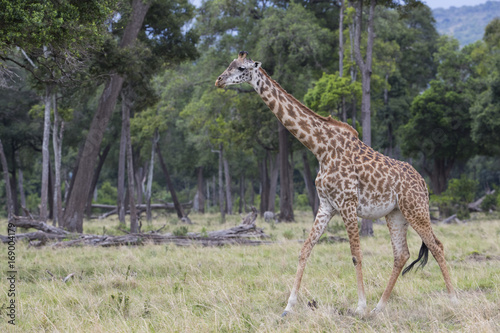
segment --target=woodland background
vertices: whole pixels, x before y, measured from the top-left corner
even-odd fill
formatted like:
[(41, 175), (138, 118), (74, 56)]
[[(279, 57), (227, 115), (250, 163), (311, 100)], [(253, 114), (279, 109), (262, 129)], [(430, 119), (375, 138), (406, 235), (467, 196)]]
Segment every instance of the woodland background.
[[(243, 49), (289, 92), (321, 115), (331, 115), (356, 127), (362, 139), (361, 106), (361, 76), (353, 53), (354, 2), (347, 1), (341, 16), (341, 1), (229, 0), (203, 1), (197, 9), (186, 0), (116, 1), (0, 1), (0, 137), (4, 176), (0, 182), (0, 214), (24, 215), (28, 211), (72, 231), (82, 231), (85, 220), (115, 209), (123, 225), (127, 211), (132, 210), (131, 231), (138, 231), (135, 207), (151, 218), (149, 207), (167, 209), (189, 223), (189, 212), (220, 212), (222, 222), (227, 214), (243, 213), (255, 205), (261, 212), (274, 211), (282, 221), (294, 221), (293, 211), (306, 210), (314, 213), (318, 204), (313, 185), (318, 165), (312, 154), (289, 134), (280, 135), (277, 120), (248, 85), (219, 89), (214, 88), (214, 80)], [(425, 177), (431, 192), (431, 203), (443, 218), (457, 212), (460, 218), (468, 218), (467, 204), (486, 195), (480, 208), (488, 213), (500, 206), (500, 160), (500, 25), (498, 1), (477, 6), (480, 14), (467, 16), (482, 22), (481, 32), (465, 33), (461, 40), (438, 33), (437, 26), (446, 32), (464, 31), (451, 21), (461, 15), (454, 8), (449, 19), (416, 2), (378, 1), (374, 17), (373, 67), (371, 77), (371, 146), (392, 158), (409, 161)], [(286, 194), (292, 197), (291, 207), (283, 207), (279, 197)], [(360, 42), (363, 54), (367, 36), (364, 29)], [(342, 35), (343, 51), (338, 47)], [(466, 23), (473, 31), (478, 26)], [(367, 12), (361, 22), (366, 26)]]

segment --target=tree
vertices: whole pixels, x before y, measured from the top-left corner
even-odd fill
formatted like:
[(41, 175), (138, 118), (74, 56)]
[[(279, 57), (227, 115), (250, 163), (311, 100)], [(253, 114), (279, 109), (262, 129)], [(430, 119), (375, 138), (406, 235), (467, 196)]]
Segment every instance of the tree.
[(485, 44), (479, 43), (472, 51), (472, 55), (475, 59), (477, 64), (475, 70), (476, 82), (475, 80), (474, 91), (477, 95), (475, 100), (470, 109), (472, 120), (472, 137), (475, 142), (480, 145), (483, 151), (489, 155), (498, 155), (500, 152), (500, 140), (498, 134), (500, 127), (500, 58), (499, 52), (500, 48), (500, 19), (495, 19), (488, 24), (485, 30), (484, 40)]
[(445, 36), (440, 38), (440, 46), (435, 60), (439, 63), (437, 79), (430, 82), (430, 88), (414, 99), (411, 108), (411, 117), (408, 123), (400, 129), (403, 139), (402, 149), (405, 154), (415, 157), (422, 156), (422, 166), (425, 173), (430, 177), (433, 191), (438, 195), (446, 189), (447, 180), (453, 167), (457, 161), (464, 161), (474, 154), (475, 146), (471, 141), (471, 120), (469, 110), (472, 98), (468, 93), (468, 86), (471, 72), (470, 59), (467, 48), (460, 50), (457, 40)]
[[(131, 11), (120, 40), (118, 51), (123, 51), (129, 56), (134, 53), (127, 53), (127, 49), (131, 52), (138, 35), (143, 44), (155, 46), (149, 50), (172, 57), (172, 61), (176, 62), (192, 55), (192, 52), (183, 52), (183, 45), (191, 45), (194, 41), (192, 34), (182, 35), (181, 28), (185, 21), (191, 17), (192, 7), (186, 0), (172, 1), (152, 1), (132, 0)], [(79, 198), (88, 196), (89, 186), (86, 180), (90, 178), (102, 139), (103, 135), (113, 111), (124, 81), (124, 76), (116, 68), (112, 68), (99, 103), (98, 108), (89, 130), (77, 171), (72, 192), (67, 204), (64, 218), (66, 223), (66, 227), (70, 230), (82, 232), (84, 204)], [(127, 64), (122, 63), (117, 68), (126, 73)], [(172, 19), (168, 22), (164, 22), (165, 15)], [(139, 48), (133, 52), (141, 53)], [(118, 25), (123, 24), (124, 20), (121, 20)], [(146, 16), (151, 9), (150, 15)]]

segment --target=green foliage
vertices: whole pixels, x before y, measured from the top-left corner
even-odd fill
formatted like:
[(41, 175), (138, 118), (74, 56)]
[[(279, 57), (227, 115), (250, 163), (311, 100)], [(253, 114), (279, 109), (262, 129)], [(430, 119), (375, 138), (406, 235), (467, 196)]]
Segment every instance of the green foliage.
[(337, 71), (335, 74), (329, 74), (323, 73), (323, 76), (314, 84), (313, 88), (309, 89), (304, 97), (304, 101), (306, 105), (319, 114), (323, 116), (333, 115), (337, 113), (343, 97), (346, 98), (355, 98), (360, 101), (361, 95), (361, 83), (357, 81), (352, 82), (351, 76), (340, 77)]
[(115, 205), (117, 201), (117, 188), (112, 185), (109, 181), (105, 181), (98, 190), (98, 197), (97, 202), (101, 204), (104, 204)]
[(480, 206), (481, 210), (487, 213), (491, 210), (496, 210), (496, 208), (499, 202), (499, 196), (496, 194), (487, 194), (482, 201)]
[(100, 36), (104, 28), (104, 22), (108, 19), (115, 7), (117, 0), (71, 1), (67, 0), (57, 1), (46, 1), (28, 0), (16, 1), (0, 0), (0, 52), (10, 47), (18, 46), (29, 52), (36, 48), (50, 45), (56, 48), (66, 49), (76, 53), (90, 46), (88, 39), (94, 39)]
[(181, 226), (173, 230), (173, 235), (176, 236), (186, 236), (188, 232), (188, 228), (185, 226)]
[(309, 202), (308, 195), (306, 194), (298, 194), (296, 197), (295, 201), (294, 199), (294, 208), (300, 210), (305, 210), (309, 209)]
[(471, 217), (467, 207), (467, 204), (473, 201), (476, 194), (478, 182), (475, 180), (471, 179), (464, 175), (463, 175), (458, 179), (451, 179), (448, 183), (448, 189), (440, 195), (431, 195), (431, 201), (438, 205), (441, 216), (449, 216), (456, 212), (458, 219), (465, 219)]

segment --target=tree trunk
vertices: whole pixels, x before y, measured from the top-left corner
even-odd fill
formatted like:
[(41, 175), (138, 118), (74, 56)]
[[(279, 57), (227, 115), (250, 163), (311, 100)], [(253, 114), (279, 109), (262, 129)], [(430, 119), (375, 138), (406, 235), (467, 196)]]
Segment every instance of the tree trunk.
[(280, 171), (280, 215), (279, 219), (283, 222), (290, 222), (294, 221), (293, 204), (293, 199), (290, 193), (291, 181), (290, 168), (288, 160), (289, 153), (289, 149), (288, 132), (284, 126), (280, 123), (278, 123), (279, 129), (279, 137)]
[(434, 194), (438, 195), (445, 191), (447, 184), (447, 180), (452, 169), (454, 165), (454, 160), (439, 159), (435, 159), (432, 163), (432, 169), (424, 168), (424, 171), (429, 175), (431, 182), (432, 189)]
[[(355, 28), (354, 19), (349, 26), (350, 49), (350, 53), (351, 63), (355, 63), (354, 56), (354, 32)], [(357, 107), (356, 109), (357, 103), (356, 98), (354, 94), (352, 94), (352, 101), (351, 99), (352, 107), (352, 115), (351, 113), (352, 121), (352, 127), (356, 129)], [(355, 66), (351, 66), (350, 70), (351, 78), (351, 82), (356, 82), (357, 78), (357, 69)]]
[(10, 178), (10, 183), (12, 199), (14, 210), (15, 211), (13, 211), (15, 215), (19, 215), (18, 195), (17, 186), (17, 168), (16, 151), (17, 153), (16, 146), (15, 148), (13, 141), (11, 145), (12, 150), (11, 159), (12, 163), (11, 166), (12, 170)]
[(223, 183), (223, 148), (222, 144), (219, 144), (219, 152), (218, 150), (219, 156), (219, 169), (218, 173), (219, 189), (218, 194), (219, 192), (219, 207), (221, 215), (221, 223), (225, 223), (225, 213), (224, 204)]
[[(26, 198), (24, 190), (24, 181), (23, 172), (21, 168), (21, 166), (19, 166), (18, 171), (18, 189), (20, 201), (22, 208), (27, 208), (26, 207)], [(21, 210), (21, 215), (25, 217), (25, 213), (24, 209)]]
[(167, 184), (167, 186), (171, 194), (172, 199), (177, 215), (180, 219), (184, 218), (186, 216), (182, 207), (178, 199), (166, 165), (162, 156), (160, 148), (158, 144), (156, 144), (156, 150), (160, 164), (164, 174)]
[(7, 162), (3, 147), (1, 140), (0, 141), (0, 161), (3, 171), (3, 175), (5, 184), (7, 199), (7, 208), (8, 218), (9, 222), (12, 218), (14, 213), (14, 205), (13, 201), (11, 188), (10, 183), (10, 179), (9, 175)]
[(275, 212), (275, 201), (277, 190), (278, 179), (279, 167), (280, 166), (279, 161), (279, 154), (276, 155), (273, 162), (272, 154), (268, 150), (269, 161), (271, 168), (270, 182), (269, 191), (269, 196), (268, 194), (269, 200), (267, 210), (268, 211)]
[(51, 116), (50, 118), (52, 97), (50, 88), (48, 85), (46, 88), (44, 99), (45, 108), (44, 113), (44, 125), (42, 147), (42, 171), (41, 190), (40, 215), (40, 221), (47, 221), (48, 215), (48, 199), (49, 193), (48, 189), (49, 183), (49, 168), (50, 156), (49, 149)]
[(86, 211), (87, 218), (89, 218), (90, 219), (92, 211), (92, 202), (94, 198), (96, 191), (97, 184), (99, 177), (101, 171), (104, 163), (111, 148), (111, 143), (108, 143), (107, 145), (99, 156), (99, 161), (95, 171), (93, 177), (90, 190), (87, 198)]
[(223, 160), (224, 167), (225, 181), (226, 196), (227, 210), (227, 214), (232, 216), (233, 210), (232, 196), (231, 189), (231, 182), (229, 166), (227, 158), (224, 157)]
[(242, 214), (245, 209), (245, 179), (244, 174), (241, 174), (240, 178), (239, 187), (240, 192), (239, 196), (240, 196), (239, 204), (239, 208), (238, 210), (239, 214)]
[[(137, 198), (137, 203), (142, 205), (143, 201), (143, 192), (144, 178), (145, 168), (141, 166), (141, 167), (136, 168), (134, 173), (135, 181), (136, 186), (135, 187)], [(133, 160), (139, 161), (140, 159), (136, 154), (136, 158)]]
[(146, 202), (147, 208), (146, 210), (147, 222), (150, 223), (152, 222), (151, 201), (152, 193), (152, 183), (153, 179), (154, 167), (155, 146), (159, 139), (158, 131), (156, 130), (153, 138), (152, 139), (151, 156), (148, 174), (146, 189)]
[[(203, 171), (203, 167), (201, 166), (197, 167), (196, 171), (197, 175), (197, 187), (198, 213), (204, 213), (205, 211), (205, 200), (203, 184), (204, 185)], [(207, 191), (207, 194), (209, 194), (209, 191)]]
[(369, 219), (362, 219), (361, 229), (360, 232), (360, 236), (366, 237), (370, 237), (374, 236), (373, 227), (373, 221)]
[[(344, 5), (345, 0), (340, 0), (340, 4), (339, 25), (339, 77), (343, 77), (344, 55), (344, 35), (343, 37), (344, 31), (344, 13), (345, 3)], [(346, 97), (342, 96), (341, 107), (342, 121), (347, 122), (347, 115), (345, 102), (345, 98)]]
[[(357, 65), (360, 69), (362, 78), (362, 103), (361, 107), (362, 137), (363, 141), (366, 145), (371, 146), (371, 102), (370, 104), (371, 92), (370, 88), (371, 84), (372, 64), (372, 56), (374, 40), (374, 32), (373, 28), (374, 22), (374, 13), (376, 4), (376, 0), (370, 0), (369, 19), (368, 17), (367, 27), (368, 35), (367, 40), (365, 60), (364, 61), (361, 52), (361, 32), (363, 9), (363, 0), (356, 1), (355, 7), (356, 11), (355, 18), (355, 24), (354, 53)], [(363, 219), (361, 229), (361, 236), (373, 236), (373, 223), (371, 220)]]
[(125, 182), (126, 160), (126, 123), (122, 113), (121, 135), (120, 139), (118, 167), (118, 173), (117, 196), (117, 207), (119, 222), (119, 224), (125, 225), (125, 213), (126, 209), (125, 198)]
[[(73, 188), (67, 204), (64, 216), (65, 227), (71, 231), (83, 232), (83, 216), (87, 197), (90, 190), (90, 182), (101, 143), (105, 131), (116, 104), (117, 99), (122, 87), (124, 79), (118, 73), (112, 73), (109, 80), (106, 84), (99, 102), (97, 110), (92, 121), (82, 153), (82, 157), (79, 161), (78, 172), (74, 175), (75, 179)], [(120, 48), (125, 48), (133, 44), (141, 28), (146, 14), (151, 4), (142, 0), (133, 0), (131, 16), (124, 30), (123, 36), (120, 44)]]
[(261, 190), (260, 197), (261, 195), (260, 210), (260, 215), (263, 216), (264, 214), (268, 209), (269, 195), (269, 191), (270, 187), (269, 180), (267, 164), (269, 154), (267, 152), (263, 160), (259, 163), (260, 165)]
[(134, 176), (133, 157), (131, 140), (130, 129), (130, 114), (131, 102), (127, 98), (122, 91), (122, 118), (125, 125), (126, 135), (127, 169), (127, 176), (129, 198), (130, 216), (130, 233), (138, 233), (138, 225), (136, 208), (135, 201)]
[(53, 126), (53, 135), (54, 165), (55, 172), (54, 191), (54, 225), (61, 227), (62, 225), (62, 204), (61, 181), (61, 159), (62, 143), (64, 128), (64, 121), (60, 121), (57, 106), (56, 95), (53, 94), (54, 123)]
[(309, 203), (312, 209), (313, 215), (316, 216), (319, 206), (319, 200), (317, 192), (314, 185), (313, 178), (312, 179), (309, 163), (307, 157), (307, 152), (305, 149), (302, 154), (302, 158), (304, 167), (304, 171), (303, 172), (305, 184), (308, 192), (308, 197)]

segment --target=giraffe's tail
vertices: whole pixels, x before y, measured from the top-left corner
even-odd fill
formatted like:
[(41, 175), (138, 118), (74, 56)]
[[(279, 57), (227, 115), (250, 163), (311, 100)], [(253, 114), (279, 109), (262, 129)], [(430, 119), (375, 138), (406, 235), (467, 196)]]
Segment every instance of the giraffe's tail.
[(427, 246), (426, 246), (424, 242), (422, 242), (422, 245), (417, 259), (414, 261), (403, 270), (402, 275), (406, 274), (407, 273), (412, 270), (413, 266), (421, 260), (423, 260), (422, 261), (418, 267), (423, 268), (426, 264), (428, 260), (428, 256), (429, 250)]

